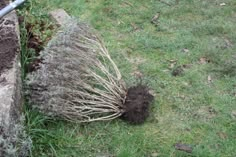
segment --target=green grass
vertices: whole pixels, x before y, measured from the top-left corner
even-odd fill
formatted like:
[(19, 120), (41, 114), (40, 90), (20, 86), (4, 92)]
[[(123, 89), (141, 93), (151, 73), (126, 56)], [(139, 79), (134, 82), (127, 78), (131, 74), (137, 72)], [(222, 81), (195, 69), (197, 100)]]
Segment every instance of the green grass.
[[(162, 157), (182, 157), (186, 156), (205, 157), (236, 157), (236, 122), (231, 113), (236, 110), (236, 19), (236, 0), (225, 0), (226, 6), (220, 6), (221, 1), (189, 0), (183, 0), (176, 4), (174, 0), (163, 0), (173, 5), (169, 6), (159, 1), (149, 0), (145, 1), (137, 0), (121, 0), (117, 1), (101, 0), (76, 0), (66, 1), (58, 0), (42, 1), (31, 0), (21, 9), (20, 14), (25, 15), (27, 22), (34, 23), (41, 20), (49, 25), (53, 22), (48, 19), (48, 12), (56, 8), (63, 8), (71, 15), (89, 23), (100, 33), (112, 57), (120, 69), (125, 80), (130, 87), (140, 81), (132, 75), (135, 71), (143, 74), (142, 82), (148, 85), (155, 94), (155, 98), (149, 119), (142, 125), (136, 126), (128, 124), (118, 119), (108, 122), (100, 122), (85, 124), (76, 124), (50, 119), (30, 109), (25, 109), (27, 131), (33, 141), (32, 156), (83, 157), (105, 155), (113, 155), (117, 157), (147, 157), (155, 153)], [(175, 150), (174, 144), (179, 142), (191, 145), (194, 150), (191, 154)], [(22, 62), (30, 61), (26, 54), (30, 54), (24, 44), (27, 36), (22, 25), (22, 53), (23, 57)], [(186, 64), (191, 66), (184, 70), (184, 74), (176, 77), (171, 75), (173, 68)], [(34, 31), (44, 40), (51, 36), (52, 32), (39, 32), (36, 27)], [(151, 23), (151, 19), (158, 11), (160, 15), (157, 26)], [(203, 64), (198, 61), (204, 57), (208, 59), (210, 63)], [(176, 60), (176, 64), (171, 65), (171, 60)], [(188, 48), (188, 52), (182, 50)], [(208, 78), (212, 79), (209, 83)]]

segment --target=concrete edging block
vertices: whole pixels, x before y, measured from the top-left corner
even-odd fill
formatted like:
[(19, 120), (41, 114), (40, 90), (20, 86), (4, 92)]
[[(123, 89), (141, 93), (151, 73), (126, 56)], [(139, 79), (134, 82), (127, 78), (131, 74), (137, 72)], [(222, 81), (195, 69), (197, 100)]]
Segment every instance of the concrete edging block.
[[(21, 74), (20, 51), (20, 37), (18, 19), (15, 11), (13, 11), (7, 15), (0, 20), (0, 136), (7, 134), (13, 137), (15, 136), (13, 131), (15, 126), (20, 120), (22, 109), (22, 85)], [(1, 152), (5, 150), (0, 149), (0, 156), (4, 154)], [(5, 1), (6, 5), (9, 1)], [(4, 2), (4, 0), (1, 4), (1, 6)]]

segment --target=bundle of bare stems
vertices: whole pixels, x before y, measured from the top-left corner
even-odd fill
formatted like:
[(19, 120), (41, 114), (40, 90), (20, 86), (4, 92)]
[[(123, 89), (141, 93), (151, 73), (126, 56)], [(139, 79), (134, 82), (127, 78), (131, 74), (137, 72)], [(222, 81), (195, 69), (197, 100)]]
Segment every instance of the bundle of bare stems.
[[(37, 69), (28, 75), (26, 83), (28, 89), (27, 95), (33, 107), (46, 114), (51, 116), (55, 116), (63, 119), (75, 122), (88, 122), (106, 120), (110, 120), (121, 116), (121, 117), (135, 123), (143, 122), (148, 115), (148, 107), (153, 98), (149, 93), (147, 88), (141, 85), (127, 89), (120, 72), (115, 63), (111, 58), (103, 43), (93, 30), (87, 24), (79, 22), (75, 19), (71, 19), (66, 27), (57, 33), (41, 53), (39, 58), (42, 60)], [(143, 99), (137, 101), (137, 97)], [(142, 117), (137, 118), (138, 114)]]

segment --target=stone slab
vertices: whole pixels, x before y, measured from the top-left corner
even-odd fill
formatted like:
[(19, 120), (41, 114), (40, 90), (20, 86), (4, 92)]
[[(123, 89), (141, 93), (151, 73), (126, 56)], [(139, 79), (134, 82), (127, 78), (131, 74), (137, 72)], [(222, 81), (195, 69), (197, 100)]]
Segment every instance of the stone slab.
[[(18, 21), (15, 11), (13, 11), (7, 15), (0, 20), (0, 126), (6, 130), (10, 132), (11, 128), (18, 122), (21, 114), (22, 106), (22, 102), (21, 91), (22, 87), (21, 76), (20, 53), (20, 41)], [(1, 7), (3, 7), (3, 1), (1, 1)], [(6, 0), (5, 3), (9, 2)]]
[(67, 13), (65, 10), (61, 9), (58, 9), (51, 11), (49, 14), (52, 19), (56, 21), (59, 26), (62, 26), (63, 25), (67, 23), (65, 22), (69, 21), (67, 20), (71, 18)]

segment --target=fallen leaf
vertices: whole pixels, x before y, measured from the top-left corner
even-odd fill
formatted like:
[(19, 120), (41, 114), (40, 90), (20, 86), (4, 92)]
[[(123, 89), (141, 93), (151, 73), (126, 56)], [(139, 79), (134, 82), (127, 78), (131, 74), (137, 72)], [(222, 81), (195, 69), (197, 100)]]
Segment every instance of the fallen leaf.
[(165, 70), (160, 70), (164, 72), (169, 72), (171, 70), (167, 69), (163, 69)]
[(186, 48), (182, 49), (182, 52), (188, 53), (190, 51)]
[(155, 97), (156, 95), (157, 97), (157, 93), (153, 90), (149, 90), (149, 93)]
[(185, 99), (186, 97), (187, 96), (183, 95), (178, 94), (177, 96), (182, 99)]
[(225, 42), (225, 46), (226, 48), (231, 47), (233, 46), (232, 42), (228, 39), (225, 38), (224, 40)]
[(105, 7), (105, 9), (104, 7), (102, 11), (106, 13), (112, 13), (113, 11), (114, 10), (110, 7)]
[[(137, 57), (126, 57), (127, 60), (131, 63), (137, 65), (139, 65), (147, 61), (146, 60), (146, 59), (140, 56), (135, 56)], [(133, 50), (128, 50), (127, 53), (131, 53), (132, 51)]]
[(135, 31), (140, 29), (135, 23), (131, 23), (131, 26), (133, 27), (133, 31), (134, 29)]
[(183, 66), (182, 64), (183, 68), (187, 69), (192, 67), (192, 64), (183, 64)]
[(131, 74), (137, 78), (142, 78), (143, 74), (139, 71), (137, 71), (139, 70), (135, 71), (132, 73)]
[(159, 155), (159, 153), (155, 152), (151, 154), (151, 157), (158, 157)]
[(171, 63), (169, 67), (171, 69), (173, 69), (176, 63)]
[(233, 110), (231, 113), (231, 117), (234, 118), (236, 118), (236, 110)]
[(203, 121), (208, 120), (209, 120), (213, 118), (217, 115), (217, 112), (213, 107), (209, 106), (202, 106), (192, 115), (199, 120), (205, 120)]
[(192, 149), (194, 149), (189, 145), (188, 144), (176, 143), (175, 145), (175, 149), (178, 150), (183, 151), (188, 153), (192, 153)]
[(227, 4), (225, 3), (221, 3), (220, 6), (225, 6)]
[(175, 59), (170, 59), (172, 60), (167, 60), (172, 63), (177, 62), (177, 60)]
[(211, 83), (212, 81), (212, 79), (210, 75), (208, 75), (208, 83)]
[(189, 86), (189, 83), (185, 82), (183, 82), (184, 87), (185, 86)]
[(199, 59), (199, 63), (201, 64), (205, 64), (210, 62), (210, 60), (205, 57), (203, 57)]
[(158, 18), (159, 20), (160, 13), (155, 14), (152, 18), (151, 21), (152, 24), (157, 24), (158, 22)]
[(218, 132), (217, 135), (222, 139), (226, 139), (228, 137), (226, 133), (222, 132)]
[(124, 21), (118, 20), (117, 23), (118, 25), (123, 24), (124, 24)]
[(133, 4), (129, 3), (131, 2), (124, 1), (123, 5), (124, 4), (125, 4), (131, 7), (133, 7)]
[(175, 59), (170, 59), (172, 60), (168, 60), (171, 64), (169, 66), (170, 69), (173, 69), (175, 66), (177, 62), (177, 60)]

